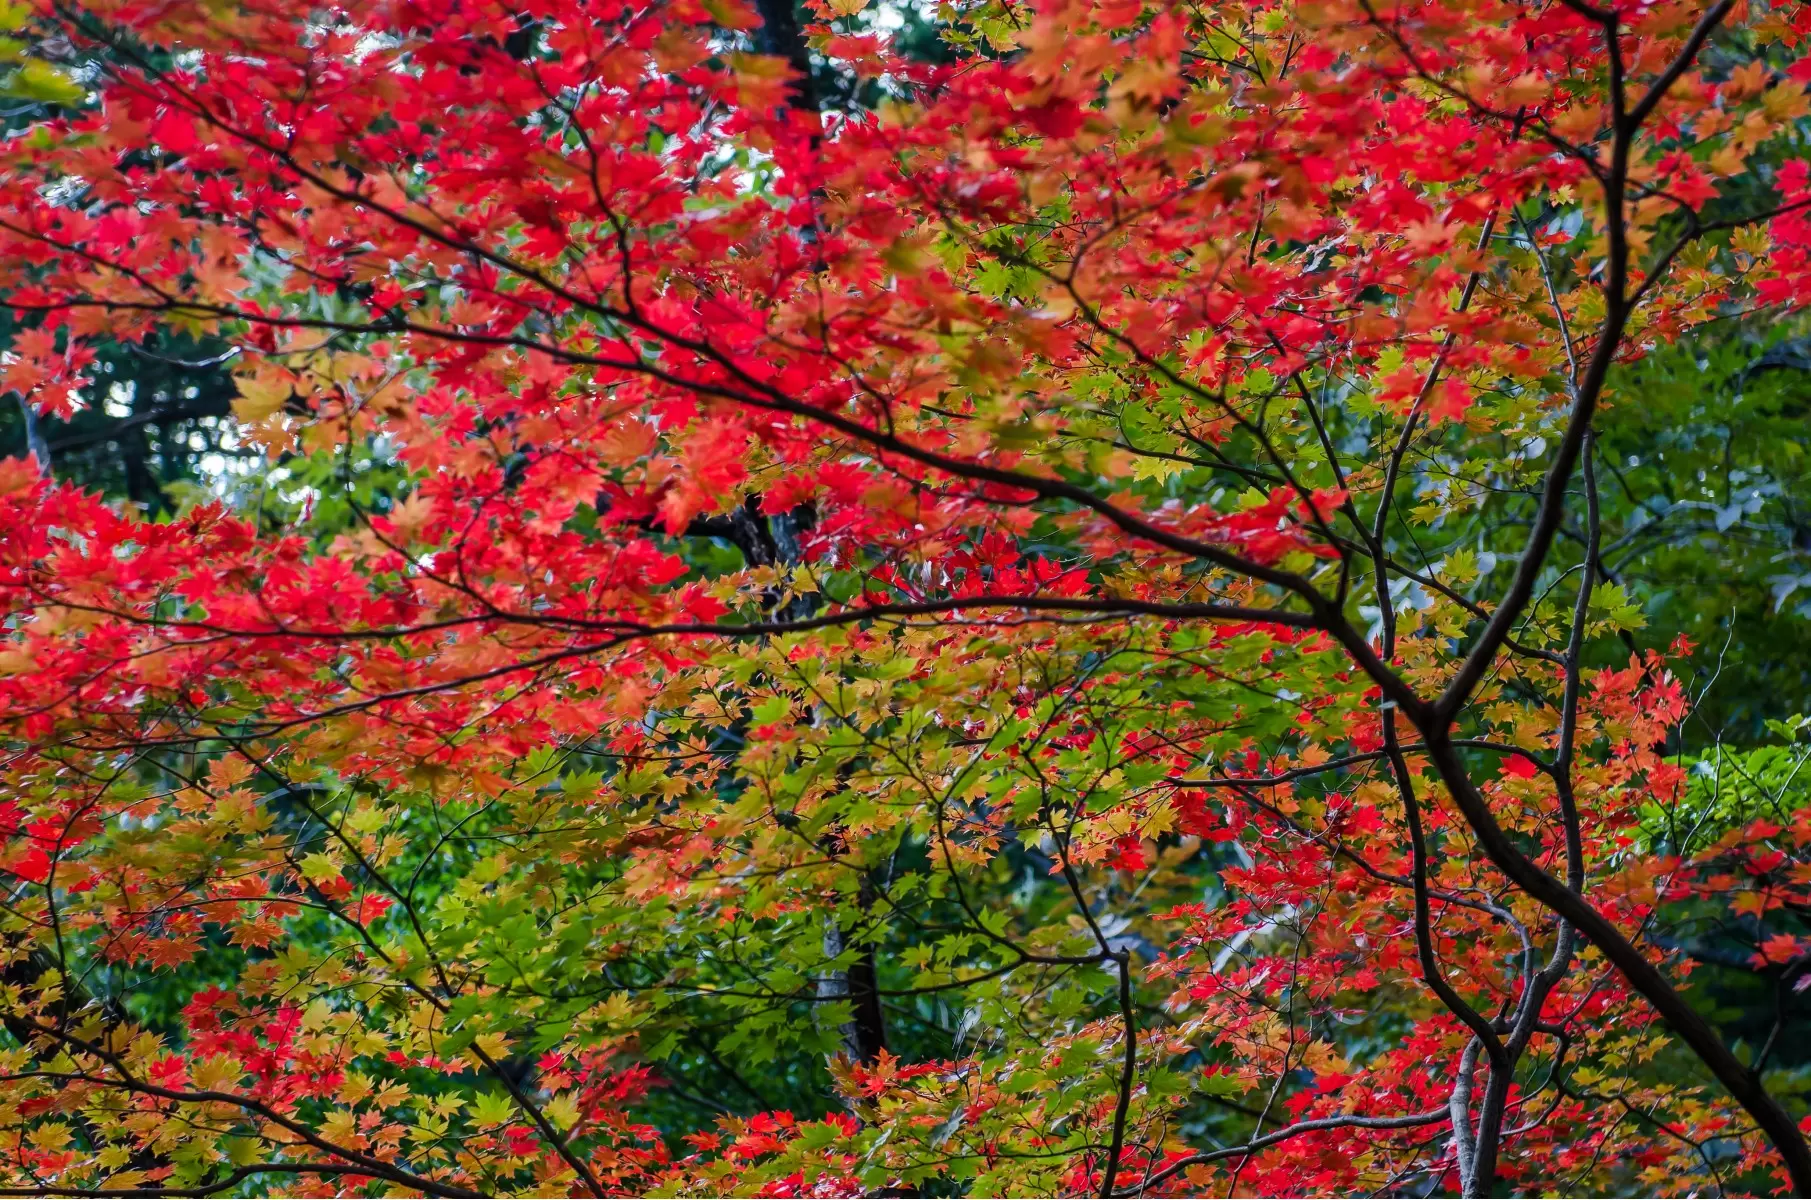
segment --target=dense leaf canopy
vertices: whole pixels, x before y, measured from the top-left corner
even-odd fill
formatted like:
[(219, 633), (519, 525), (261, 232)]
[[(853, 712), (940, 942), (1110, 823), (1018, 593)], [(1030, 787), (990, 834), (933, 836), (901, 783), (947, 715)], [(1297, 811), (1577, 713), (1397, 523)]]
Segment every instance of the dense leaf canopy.
[(6, 278), (0, 504), (0, 1195), (1194, 1195), (1811, 1193), (1811, 1062), (1798, 995), (1811, 975), (1811, 796), (1805, 789), (1811, 542), (1802, 436), (1811, 356), (1811, 9), (1790, 0), (956, 0), (938, 7), (789, 0), (29, 0), (1, 5), (0, 259)]

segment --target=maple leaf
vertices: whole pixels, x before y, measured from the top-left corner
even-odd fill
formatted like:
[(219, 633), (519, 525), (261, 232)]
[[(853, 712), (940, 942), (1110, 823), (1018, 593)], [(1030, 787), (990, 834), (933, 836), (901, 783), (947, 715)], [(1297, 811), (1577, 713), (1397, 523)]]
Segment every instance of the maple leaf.
[(1428, 419), (1431, 424), (1460, 420), (1473, 403), (1473, 393), (1469, 384), (1459, 379), (1441, 379), (1429, 396), (1427, 406)]
[(1760, 967), (1789, 962), (1798, 957), (1801, 951), (1799, 939), (1789, 934), (1775, 934), (1762, 941), (1757, 952), (1751, 957), (1754, 964)]
[(1419, 254), (1432, 254), (1444, 251), (1452, 242), (1452, 232), (1441, 219), (1431, 217), (1407, 226), (1403, 232), (1403, 239), (1408, 248)]

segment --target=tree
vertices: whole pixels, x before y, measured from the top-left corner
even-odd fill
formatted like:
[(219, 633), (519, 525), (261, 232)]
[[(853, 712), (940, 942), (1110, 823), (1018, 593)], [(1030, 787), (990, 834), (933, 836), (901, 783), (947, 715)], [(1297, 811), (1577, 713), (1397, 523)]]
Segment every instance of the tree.
[(1761, 0), (1363, 0), (980, 3), (943, 14), (946, 54), (909, 58), (855, 1), (392, 0), (381, 5), (101, 0), (15, 16), (34, 56), (90, 93), (5, 143), (0, 241), (16, 322), (6, 382), (44, 416), (93, 405), (92, 346), (203, 338), (234, 349), (234, 417), (271, 463), (256, 489), (149, 516), (11, 459), (0, 482), (6, 937), (0, 1097), (10, 1187), (26, 1194), (342, 1193), (1095, 1193), (1811, 1189), (1811, 1153), (1769, 1045), (1739, 1054), (1686, 991), (1695, 929), (1727, 914), (1783, 989), (1801, 975), (1811, 809), (1707, 800), (1668, 745), (1694, 704), (1679, 669), (1693, 646), (1640, 644), (1641, 613), (1608, 571), (1599, 421), (1627, 405), (1649, 357), (1740, 313), (1794, 314), (1811, 288), (1805, 11)]
[[(92, 340), (91, 400), (76, 411), (40, 414), (8, 377), (0, 413), (0, 456), (34, 456), (42, 469), (121, 495), (156, 510), (246, 453), (235, 441), (229, 418), (233, 387), (225, 365), (235, 353), (227, 346), (195, 344), (190, 338), (167, 331), (135, 341)], [(96, 74), (92, 64), (66, 70), (30, 53), (27, 41), (8, 36), (0, 49), (0, 95), (8, 100), (0, 125), (14, 139), (86, 100), (82, 81)], [(54, 338), (46, 348), (43, 328), (34, 320), (20, 326), (9, 312), (0, 328), (0, 354), (11, 354), (15, 340), (24, 335), (19, 381), (29, 391), (42, 380), (31, 364), (35, 353), (57, 353)], [(28, 32), (29, 9), (13, 5), (0, 12), (0, 33)], [(156, 165), (142, 146), (136, 154), (137, 166)]]

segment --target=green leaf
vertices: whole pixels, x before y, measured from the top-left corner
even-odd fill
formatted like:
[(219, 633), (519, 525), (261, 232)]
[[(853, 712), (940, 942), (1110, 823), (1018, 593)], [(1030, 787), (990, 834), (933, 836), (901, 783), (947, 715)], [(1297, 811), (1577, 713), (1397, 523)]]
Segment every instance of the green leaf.
[(321, 884), (340, 878), (340, 868), (324, 854), (312, 853), (300, 860), (299, 868), (304, 878), (312, 883)]
[(471, 1115), (472, 1121), (480, 1127), (488, 1127), (502, 1124), (514, 1118), (516, 1114), (513, 1102), (506, 1094), (499, 1092), (481, 1093), (475, 1098)]
[(61, 69), (41, 60), (32, 59), (26, 61), (0, 85), (0, 90), (9, 95), (43, 102), (70, 105), (80, 104), (86, 97), (85, 89)]

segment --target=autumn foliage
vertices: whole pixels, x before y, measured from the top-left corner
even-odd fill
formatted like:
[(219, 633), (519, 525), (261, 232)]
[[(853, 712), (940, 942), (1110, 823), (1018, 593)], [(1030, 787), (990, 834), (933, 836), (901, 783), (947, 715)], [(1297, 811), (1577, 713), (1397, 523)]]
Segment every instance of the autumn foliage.
[[(1792, 312), (1811, 298), (1811, 9), (1778, 0), (963, 0), (941, 9), (938, 53), (909, 53), (878, 5), (732, 0), (33, 0), (3, 6), (15, 57), (65, 89), (0, 147), (0, 261), (16, 321), (3, 384), (45, 415), (99, 402), (93, 347), (180, 331), (234, 351), (235, 417), (266, 465), (156, 519), (15, 458), (0, 464), (0, 1180), (13, 1194), (1222, 1195), (1811, 1191), (1803, 1107), (1695, 1008), (1676, 932), (1692, 919), (1752, 921), (1757, 970), (1800, 971), (1811, 945), (1769, 916), (1811, 905), (1811, 808), (1706, 821), (1669, 739), (1687, 714), (1689, 644), (1651, 644), (1600, 555), (1595, 427), (1628, 364), (1737, 312)], [(751, 1111), (733, 1089), (768, 1063), (816, 1074), (816, 1109)], [(1452, 531), (1470, 513), (1514, 528), (1515, 554), (1483, 554)], [(683, 1122), (678, 1068), (702, 1055), (724, 1070)]]

